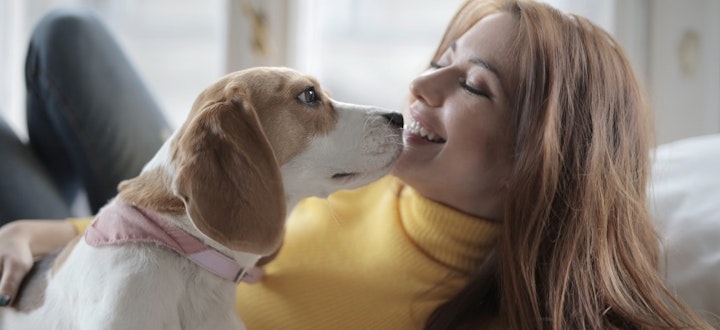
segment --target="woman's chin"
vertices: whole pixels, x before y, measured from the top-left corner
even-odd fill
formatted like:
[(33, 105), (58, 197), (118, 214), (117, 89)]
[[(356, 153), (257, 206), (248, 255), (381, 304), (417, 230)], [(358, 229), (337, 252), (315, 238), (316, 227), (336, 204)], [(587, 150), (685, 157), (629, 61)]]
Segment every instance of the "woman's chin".
[(406, 154), (407, 151), (403, 151), (403, 152), (395, 163), (391, 171), (391, 174), (407, 184), (412, 185), (415, 181), (419, 174), (418, 171), (422, 169), (423, 162), (419, 162), (418, 159)]

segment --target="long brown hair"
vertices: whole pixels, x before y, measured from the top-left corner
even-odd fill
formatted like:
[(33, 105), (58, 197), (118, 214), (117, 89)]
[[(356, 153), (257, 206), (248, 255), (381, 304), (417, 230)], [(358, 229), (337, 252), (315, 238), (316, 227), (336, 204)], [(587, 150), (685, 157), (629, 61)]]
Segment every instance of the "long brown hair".
[(437, 308), (427, 321), (428, 329), (456, 328), (475, 322), (501, 317), (513, 329), (711, 328), (682, 304), (665, 286), (657, 270), (659, 241), (649, 214), (646, 198), (646, 187), (650, 173), (651, 120), (644, 92), (621, 48), (608, 33), (582, 17), (562, 13), (545, 4), (528, 1), (495, 1), (469, 0), (461, 7), (448, 28), (434, 58), (438, 58), (450, 44), (483, 17), (496, 12), (508, 13), (517, 19), (519, 29), (515, 37), (512, 57), (519, 75), (511, 111), (515, 135), (514, 166), (507, 188), (504, 229), (493, 254), (480, 268), (474, 279), (454, 298)]

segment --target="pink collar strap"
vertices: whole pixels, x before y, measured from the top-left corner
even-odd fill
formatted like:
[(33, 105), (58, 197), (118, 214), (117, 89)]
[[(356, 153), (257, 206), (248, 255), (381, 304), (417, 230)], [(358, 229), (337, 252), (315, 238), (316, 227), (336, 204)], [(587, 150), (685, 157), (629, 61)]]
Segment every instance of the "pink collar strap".
[(206, 245), (197, 238), (168, 222), (165, 218), (158, 214), (126, 204), (116, 199), (106, 206), (102, 208), (94, 220), (87, 229), (84, 237), (87, 244), (96, 247), (129, 243), (152, 243), (169, 248), (212, 273), (224, 279), (238, 283), (254, 265), (254, 263), (244, 266), (235, 260)]

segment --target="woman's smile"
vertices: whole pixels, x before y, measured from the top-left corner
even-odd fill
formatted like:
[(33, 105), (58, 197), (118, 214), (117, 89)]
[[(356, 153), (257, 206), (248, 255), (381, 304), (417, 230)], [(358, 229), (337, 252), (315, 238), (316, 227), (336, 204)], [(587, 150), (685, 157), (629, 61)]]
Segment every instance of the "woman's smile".
[(434, 143), (441, 144), (446, 142), (445, 138), (427, 128), (421, 124), (417, 121), (411, 120), (405, 125), (404, 130), (406, 143), (410, 142), (418, 137), (428, 142)]

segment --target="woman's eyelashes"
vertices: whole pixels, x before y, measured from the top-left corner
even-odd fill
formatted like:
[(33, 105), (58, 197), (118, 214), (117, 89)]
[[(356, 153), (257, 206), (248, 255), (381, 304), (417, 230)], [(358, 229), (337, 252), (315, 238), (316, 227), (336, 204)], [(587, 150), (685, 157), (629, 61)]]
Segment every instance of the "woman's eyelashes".
[[(485, 88), (476, 87), (467, 82), (467, 78), (463, 76), (458, 79), (459, 84), (461, 88), (474, 95), (487, 98), (491, 98), (491, 94), (484, 89)], [(440, 62), (430, 61), (430, 68), (435, 69), (441, 69), (446, 66), (439, 63)]]
[(483, 89), (481, 88), (477, 88), (470, 85), (464, 77), (460, 77), (462, 78), (459, 78), (459, 83), (461, 87), (470, 93), (474, 95), (480, 96), (482, 97), (491, 98), (491, 95)]

